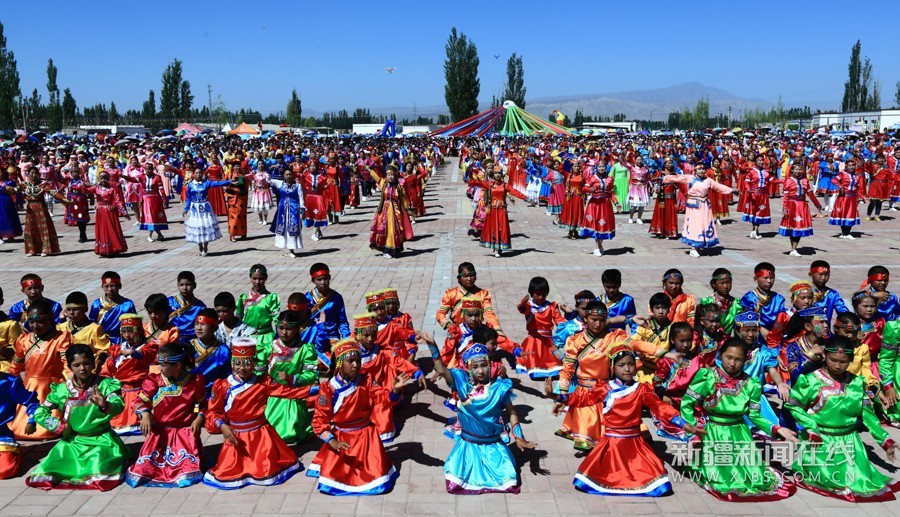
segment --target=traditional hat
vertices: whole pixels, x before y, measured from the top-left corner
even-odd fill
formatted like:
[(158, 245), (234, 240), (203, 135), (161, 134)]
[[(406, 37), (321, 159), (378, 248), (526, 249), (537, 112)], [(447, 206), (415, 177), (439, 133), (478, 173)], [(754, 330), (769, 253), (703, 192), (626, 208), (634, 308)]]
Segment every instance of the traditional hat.
[(630, 356), (635, 357), (635, 353), (633, 349), (630, 344), (624, 342), (620, 342), (613, 345), (610, 349), (607, 354), (610, 359), (611, 366), (615, 364), (621, 357), (626, 356)]
[(375, 313), (368, 312), (363, 314), (353, 315), (354, 322), (354, 326), (357, 331), (364, 328), (377, 328), (378, 323), (377, 322)]
[(760, 326), (760, 317), (758, 313), (750, 311), (740, 313), (735, 316), (735, 325), (744, 326)]
[(481, 300), (477, 298), (464, 298), (461, 302), (461, 308), (462, 312), (473, 311), (479, 311), (479, 312), (483, 310), (483, 305)]
[(355, 353), (360, 354), (359, 346), (357, 342), (354, 338), (350, 337), (341, 340), (334, 344), (332, 348), (332, 354), (335, 362), (339, 362), (344, 358)]
[(119, 317), (120, 329), (124, 329), (135, 330), (142, 328), (142, 319), (139, 315), (132, 313), (123, 314)]
[(827, 312), (825, 306), (813, 306), (800, 310), (797, 314), (801, 317), (826, 317)]
[(478, 343), (474, 343), (467, 349), (463, 352), (462, 356), (463, 362), (467, 364), (471, 361), (477, 359), (483, 358), (487, 359), (489, 356), (489, 352), (486, 346), (482, 344)]
[(366, 306), (370, 307), (375, 304), (379, 303), (383, 303), (385, 300), (383, 291), (372, 291), (364, 294), (365, 298)]
[(399, 297), (398, 292), (395, 288), (390, 287), (382, 290), (383, 296), (385, 301), (399, 301)]
[(799, 281), (792, 284), (790, 288), (791, 292), (792, 299), (794, 299), (803, 291), (807, 290), (811, 292), (813, 291), (813, 287), (811, 283), (807, 281)]
[(232, 359), (240, 359), (253, 358), (256, 356), (257, 344), (253, 338), (247, 337), (238, 337), (233, 340), (231, 350)]

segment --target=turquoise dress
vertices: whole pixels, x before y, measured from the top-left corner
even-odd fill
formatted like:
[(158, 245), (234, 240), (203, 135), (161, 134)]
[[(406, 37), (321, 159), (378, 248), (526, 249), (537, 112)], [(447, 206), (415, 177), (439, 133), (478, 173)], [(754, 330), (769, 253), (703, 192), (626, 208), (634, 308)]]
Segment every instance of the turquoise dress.
[(468, 372), (454, 367), (451, 371), (454, 391), (459, 395), (458, 416), (462, 430), (444, 465), (447, 492), (454, 494), (519, 493), (516, 468), (514, 458), (500, 437), (504, 427), (501, 422), (502, 410), (513, 399), (512, 382), (508, 379), (498, 379), (488, 384), (475, 386), (470, 381)]

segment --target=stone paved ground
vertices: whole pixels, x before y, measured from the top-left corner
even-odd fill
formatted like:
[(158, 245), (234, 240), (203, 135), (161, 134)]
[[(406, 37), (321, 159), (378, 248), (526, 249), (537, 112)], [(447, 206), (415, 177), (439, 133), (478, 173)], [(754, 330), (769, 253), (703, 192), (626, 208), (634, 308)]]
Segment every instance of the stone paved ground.
[[(686, 291), (704, 296), (709, 292), (707, 280), (715, 266), (729, 267), (735, 275), (734, 293), (739, 295), (751, 288), (753, 264), (766, 259), (778, 266), (777, 290), (786, 293), (791, 282), (805, 277), (810, 260), (825, 257), (834, 266), (832, 285), (847, 296), (859, 285), (869, 266), (879, 263), (900, 271), (897, 234), (900, 227), (894, 212), (886, 222), (862, 224), (862, 239), (851, 242), (836, 239), (837, 232), (820, 218), (815, 221), (816, 236), (803, 241), (804, 258), (785, 257), (786, 239), (772, 237), (775, 226), (769, 226), (762, 241), (747, 240), (745, 224), (721, 226), (721, 239), (727, 249), (714, 258), (691, 259), (677, 241), (659, 241), (646, 236), (647, 225), (621, 225), (606, 257), (592, 257), (592, 241), (567, 241), (540, 208), (511, 207), (514, 252), (496, 260), (465, 235), (471, 211), (454, 162), (437, 173), (427, 192), (428, 215), (414, 228), (418, 236), (400, 260), (380, 258), (368, 249), (368, 230), (374, 206), (372, 201), (348, 215), (340, 226), (327, 228), (325, 239), (317, 242), (307, 239), (302, 258), (283, 258), (264, 227), (251, 224), (250, 240), (232, 245), (226, 238), (211, 245), (209, 258), (198, 258), (194, 246), (182, 240), (183, 228), (175, 223), (168, 242), (151, 244), (128, 226), (129, 252), (124, 258), (97, 259), (89, 245), (78, 245), (72, 228), (60, 226), (63, 255), (47, 258), (25, 258), (20, 243), (0, 245), (0, 283), (6, 290), (5, 308), (18, 299), (18, 277), (32, 271), (44, 276), (47, 296), (62, 301), (70, 290), (82, 290), (96, 297), (102, 271), (115, 269), (124, 277), (124, 294), (141, 303), (152, 292), (174, 293), (176, 272), (188, 268), (198, 274), (198, 297), (208, 302), (222, 289), (236, 293), (248, 287), (246, 277), (250, 265), (262, 261), (270, 270), (269, 286), (285, 298), (290, 292), (309, 290), (307, 270), (313, 261), (323, 260), (331, 266), (334, 286), (348, 300), (348, 315), (362, 311), (362, 293), (386, 286), (398, 287), (405, 311), (410, 312), (417, 327), (435, 331), (434, 317), (441, 291), (455, 283), (455, 265), (462, 260), (475, 262), (480, 285), (492, 289), (501, 321), (514, 340), (524, 338), (524, 323), (514, 306), (525, 293), (530, 276), (543, 275), (551, 281), (551, 299), (570, 302), (573, 294), (584, 287), (602, 293), (599, 277), (603, 269), (615, 266), (623, 271), (625, 291), (635, 296), (641, 308), (659, 287), (663, 270), (676, 265), (686, 274)], [(382, 497), (336, 498), (319, 495), (312, 480), (300, 474), (281, 486), (222, 492), (203, 485), (177, 490), (120, 487), (106, 494), (66, 491), (43, 492), (25, 487), (22, 477), (0, 482), (0, 515), (138, 515), (419, 514), (592, 514), (843, 515), (900, 515), (900, 503), (855, 505), (801, 491), (784, 502), (760, 504), (721, 503), (688, 482), (675, 482), (675, 495), (661, 499), (596, 497), (578, 493), (571, 487), (572, 477), (581, 460), (573, 452), (569, 443), (552, 435), (560, 421), (550, 414), (551, 402), (540, 396), (539, 385), (527, 379), (519, 381), (517, 407), (525, 419), (524, 433), (538, 442), (539, 452), (518, 456), (522, 467), (522, 494), (512, 496), (453, 497), (445, 493), (441, 466), (452, 445), (440, 432), (448, 412), (442, 405), (444, 386), (414, 395), (398, 416), (403, 421), (399, 439), (387, 449), (401, 472), (395, 491)], [(51, 444), (26, 444), (24, 472), (32, 468)], [(309, 462), (319, 444), (309, 443), (296, 448), (304, 464)], [(214, 458), (221, 439), (204, 436), (209, 456)], [(180, 220), (179, 204), (170, 211), (170, 220)], [(655, 438), (657, 451), (664, 452), (667, 443)], [(900, 478), (894, 467), (882, 461), (881, 465)], [(891, 436), (900, 440), (900, 432), (890, 429)], [(140, 440), (128, 439), (136, 451)]]

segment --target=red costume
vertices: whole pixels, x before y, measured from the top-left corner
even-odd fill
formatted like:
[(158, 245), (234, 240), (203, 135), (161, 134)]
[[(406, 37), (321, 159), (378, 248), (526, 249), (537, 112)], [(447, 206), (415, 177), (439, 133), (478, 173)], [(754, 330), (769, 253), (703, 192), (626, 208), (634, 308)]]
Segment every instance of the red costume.
[[(208, 200), (216, 216), (223, 216), (227, 215), (227, 205), (225, 201), (223, 186), (210, 187), (208, 194)], [(206, 178), (210, 181), (220, 181), (224, 179), (224, 170), (222, 166), (218, 164), (213, 164), (208, 166), (205, 172)]]
[(524, 304), (518, 305), (518, 311), (525, 316), (528, 335), (523, 341), (521, 345), (523, 351), (517, 362), (516, 368), (518, 373), (528, 373), (532, 380), (556, 377), (562, 369), (562, 362), (554, 353), (557, 349), (552, 340), (552, 333), (555, 327), (565, 321), (556, 302), (545, 302), (542, 306), (537, 306), (530, 300)]

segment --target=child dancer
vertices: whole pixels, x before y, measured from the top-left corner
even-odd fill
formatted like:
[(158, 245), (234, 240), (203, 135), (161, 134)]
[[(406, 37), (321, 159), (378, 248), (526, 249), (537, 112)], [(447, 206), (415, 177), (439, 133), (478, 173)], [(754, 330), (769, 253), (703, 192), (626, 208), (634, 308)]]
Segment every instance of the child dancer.
[(552, 336), (553, 343), (558, 350), (554, 354), (560, 358), (564, 355), (559, 351), (564, 351), (566, 341), (571, 336), (583, 330), (584, 326), (584, 321), (585, 309), (588, 302), (596, 300), (596, 296), (591, 292), (587, 290), (583, 290), (575, 295), (575, 309), (573, 310), (566, 304), (560, 307), (565, 316), (566, 322), (556, 326)]
[[(145, 301), (144, 308), (147, 313), (147, 317), (148, 321), (144, 324), (144, 333), (148, 342), (154, 342), (158, 348), (170, 343), (180, 343), (178, 328), (169, 322), (169, 316), (170, 308), (168, 299), (163, 293), (153, 293)], [(160, 373), (159, 365), (151, 365), (150, 372), (155, 373)]]
[[(630, 174), (630, 181), (626, 205), (630, 207), (629, 218), (629, 223), (643, 224), (642, 218), (645, 207), (650, 204), (649, 197), (649, 192), (650, 174), (649, 170), (644, 164), (643, 156), (638, 154), (633, 165), (626, 165)], [(637, 213), (637, 217), (635, 220), (635, 213)]]
[(192, 361), (181, 344), (169, 343), (160, 348), (157, 357), (161, 373), (150, 373), (142, 384), (140, 395), (134, 402), (133, 409), (140, 419), (140, 433), (147, 437), (142, 446), (135, 463), (127, 469), (125, 481), (129, 486), (184, 487), (199, 483), (203, 476), (200, 466), (201, 452), (200, 432), (203, 427), (207, 404), (203, 376), (190, 373)]
[(858, 205), (860, 201), (867, 203), (864, 177), (857, 175), (855, 160), (849, 160), (845, 165), (845, 169), (832, 178), (832, 183), (838, 187), (836, 198), (829, 220), (829, 225), (841, 226), (840, 239), (856, 240), (850, 233), (853, 226), (860, 225)]
[(706, 250), (717, 246), (719, 242), (716, 231), (712, 209), (709, 200), (709, 192), (714, 191), (724, 195), (732, 195), (732, 189), (720, 184), (708, 177), (705, 164), (699, 162), (694, 169), (694, 174), (676, 175), (668, 175), (663, 178), (663, 184), (673, 183), (681, 186), (687, 190), (686, 212), (681, 239), (683, 243), (691, 247), (690, 255), (695, 258), (700, 256), (699, 248)]
[[(83, 243), (88, 242), (86, 231), (87, 224), (90, 222), (90, 217), (88, 205), (88, 189), (89, 185), (82, 180), (79, 169), (76, 167), (71, 170), (68, 184), (66, 187), (66, 197), (70, 204), (66, 206), (65, 215), (65, 223), (70, 226), (77, 226), (79, 230), (79, 243)], [(52, 196), (49, 201), (52, 203)]]
[(140, 230), (149, 232), (147, 238), (148, 242), (154, 242), (153, 233), (157, 233), (157, 240), (161, 241), (165, 240), (161, 230), (168, 230), (168, 223), (164, 207), (165, 192), (162, 177), (157, 174), (154, 167), (145, 167), (145, 175), (139, 178), (139, 191), (141, 198)]
[[(313, 344), (302, 340), (300, 334), (300, 314), (293, 311), (284, 311), (277, 316), (277, 338), (272, 334), (259, 338), (256, 358), (258, 375), (268, 375), (278, 384), (297, 386), (311, 386), (317, 383), (317, 354)], [(312, 434), (310, 414), (305, 400), (286, 398), (269, 397), (266, 406), (265, 415), (280, 437), (287, 443), (302, 443)], [(279, 379), (282, 372), (288, 376), (284, 382)]]
[(869, 200), (866, 219), (867, 221), (873, 219), (878, 222), (882, 221), (880, 217), (882, 208), (883, 201), (890, 201), (890, 193), (892, 181), (892, 173), (890, 169), (886, 167), (885, 159), (884, 155), (878, 155), (875, 159), (875, 169), (870, 175), (870, 179), (867, 192)]
[[(733, 338), (726, 341), (719, 350), (720, 366), (699, 369), (693, 379), (681, 402), (681, 416), (686, 423), (693, 425), (697, 423), (694, 410), (700, 404), (709, 417), (707, 424), (695, 433), (703, 437), (703, 447), (713, 449), (722, 454), (711, 455), (701, 454), (698, 463), (693, 463), (688, 467), (697, 474), (698, 484), (717, 499), (728, 501), (771, 501), (787, 498), (796, 491), (796, 486), (787, 482), (778, 472), (762, 463), (753, 447), (751, 433), (744, 420), (745, 416), (769, 436), (777, 436), (789, 441), (796, 441), (796, 434), (787, 428), (773, 425), (760, 416), (759, 403), (762, 393), (759, 380), (744, 373), (743, 368), (748, 356), (747, 344), (739, 339)], [(735, 444), (748, 444), (751, 448), (748, 452)], [(716, 445), (728, 443), (729, 447)]]
[(810, 372), (820, 366), (823, 360), (823, 353), (822, 342), (828, 334), (828, 323), (824, 317), (824, 310), (820, 307), (810, 307), (794, 314), (786, 329), (781, 348), (781, 357), (782, 367), (790, 373), (790, 384), (793, 385), (801, 374)]
[[(702, 368), (699, 358), (694, 347), (694, 330), (686, 321), (671, 324), (668, 334), (668, 340), (665, 344), (665, 349), (670, 351), (656, 361), (655, 370), (652, 376), (652, 384), (655, 392), (663, 402), (674, 407), (680, 407), (681, 401), (692, 379), (698, 370)], [(675, 425), (670, 421), (660, 420), (656, 415), (652, 415), (659, 436), (686, 442), (690, 436), (681, 426)], [(702, 423), (705, 418), (701, 412), (696, 412)]]
[(780, 294), (771, 290), (775, 282), (775, 267), (771, 263), (761, 262), (754, 267), (754, 279), (757, 285), (755, 289), (746, 293), (741, 299), (741, 304), (745, 311), (757, 312), (760, 316), (761, 326), (765, 329), (764, 338), (774, 325), (778, 314), (785, 311), (785, 298)]
[(85, 344), (91, 347), (95, 354), (97, 364), (102, 364), (106, 360), (110, 346), (110, 339), (102, 327), (87, 318), (87, 298), (85, 294), (77, 291), (69, 294), (66, 299), (66, 322), (57, 325), (57, 330), (70, 332), (73, 343)]
[(619, 208), (614, 194), (615, 186), (612, 178), (608, 177), (604, 167), (598, 167), (596, 174), (588, 176), (585, 181), (584, 191), (589, 195), (584, 215), (584, 226), (581, 231), (581, 237), (587, 237), (595, 239), (597, 248), (592, 252), (596, 256), (602, 256), (603, 251), (602, 240), (612, 240), (615, 236), (615, 213), (613, 209), (613, 203)]
[(400, 399), (401, 389), (413, 381), (402, 373), (395, 378), (392, 390), (375, 384), (361, 373), (361, 356), (358, 344), (352, 337), (336, 343), (332, 351), (335, 366), (334, 375), (330, 381), (321, 384), (313, 419), (313, 430), (324, 443), (310, 466), (307, 476), (318, 478), (318, 491), (330, 495), (376, 495), (391, 491), (399, 474), (387, 456), (376, 429), (371, 420), (374, 406), (386, 404), (396, 404)]
[[(100, 324), (113, 343), (117, 343), (119, 339), (119, 319), (122, 314), (136, 313), (137, 311), (132, 301), (120, 295), (120, 291), (122, 287), (122, 281), (120, 275), (113, 271), (106, 271), (101, 278), (101, 286), (103, 293), (100, 298), (94, 300), (91, 304), (88, 316), (92, 321)], [(97, 363), (104, 362), (98, 357)]]
[(821, 214), (823, 208), (810, 187), (801, 163), (797, 162), (791, 166), (791, 176), (785, 180), (783, 190), (783, 204), (782, 208), (783, 216), (779, 229), (779, 235), (789, 237), (791, 246), (789, 256), (800, 257), (797, 247), (801, 238), (813, 235), (812, 222), (807, 197), (816, 207)]
[[(90, 346), (78, 344), (72, 346), (65, 351), (66, 361), (74, 376), (68, 381), (53, 384), (45, 400), (35, 413), (34, 420), (51, 433), (62, 433), (62, 438), (54, 446), (49, 453), (25, 480), (27, 486), (45, 489), (92, 489), (104, 491), (111, 490), (122, 482), (129, 451), (116, 433), (111, 429), (110, 420), (120, 414), (125, 407), (119, 391), (120, 384), (117, 380), (94, 375), (96, 367)], [(62, 420), (53, 415), (52, 410), (61, 410)]]
[(662, 286), (666, 295), (668, 295), (671, 301), (671, 306), (669, 310), (668, 319), (672, 322), (677, 322), (688, 321), (691, 316), (694, 312), (696, 307), (696, 302), (693, 296), (683, 292), (684, 275), (677, 269), (669, 269), (663, 274)]
[(285, 255), (296, 259), (295, 251), (303, 248), (302, 237), (302, 223), (305, 212), (304, 198), (301, 185), (294, 180), (294, 172), (288, 168), (284, 173), (284, 180), (270, 180), (271, 184), (278, 189), (278, 207), (269, 231), (275, 235), (275, 247), (288, 250)]
[(259, 224), (263, 225), (267, 224), (267, 219), (268, 211), (273, 205), (271, 188), (269, 182), (270, 178), (264, 161), (260, 160), (257, 165), (257, 170), (255, 174), (250, 175), (252, 194), (249, 210), (256, 212), (259, 218)]
[(710, 281), (710, 285), (713, 291), (712, 295), (701, 299), (699, 304), (716, 304), (719, 308), (721, 312), (721, 321), (722, 329), (726, 335), (731, 335), (733, 328), (735, 315), (742, 311), (740, 303), (736, 298), (730, 295), (733, 284), (733, 278), (731, 273), (728, 269), (722, 268), (717, 268), (713, 273)]
[[(88, 192), (97, 197), (97, 207), (95, 229), (95, 253), (99, 256), (114, 256), (124, 253), (128, 249), (119, 219), (120, 215), (130, 219), (123, 201), (120, 187), (116, 184), (111, 184), (109, 176), (106, 172), (100, 172), (99, 177), (99, 185), (89, 187)], [(140, 220), (140, 213), (136, 211), (136, 217)], [(138, 206), (139, 202), (132, 205)]]
[(681, 174), (675, 170), (674, 163), (671, 158), (666, 158), (663, 170), (654, 175), (654, 181), (658, 182), (652, 219), (648, 230), (650, 234), (662, 239), (669, 238), (674, 238), (678, 236), (677, 225), (678, 220), (677, 211), (677, 186), (671, 183), (664, 184), (661, 179), (668, 175)]
[[(297, 388), (275, 383), (269, 376), (255, 376), (257, 345), (249, 338), (241, 338), (232, 345), (231, 367), (235, 372), (224, 379), (218, 379), (213, 386), (206, 423), (208, 432), (220, 431), (224, 441), (216, 463), (203, 477), (203, 482), (216, 488), (227, 490), (236, 489), (251, 485), (271, 486), (281, 484), (303, 468), (296, 455), (284, 442), (265, 418), (266, 400), (271, 397), (304, 399), (309, 393), (310, 387)], [(280, 381), (288, 382), (288, 374), (279, 374)]]
[(604, 289), (604, 293), (600, 299), (607, 305), (608, 313), (607, 323), (610, 328), (621, 329), (626, 329), (632, 326), (631, 321), (636, 314), (636, 310), (633, 297), (632, 296), (621, 292), (622, 278), (621, 270), (615, 269), (605, 269), (601, 275), (601, 282)]
[(584, 211), (585, 207), (584, 202), (585, 197), (583, 189), (585, 178), (582, 173), (582, 166), (580, 162), (576, 162), (573, 166), (572, 172), (566, 180), (565, 199), (560, 216), (560, 225), (568, 230), (567, 239), (576, 239), (580, 229), (584, 223)]
[[(149, 373), (151, 364), (156, 362), (157, 346), (156, 342), (147, 342), (145, 336), (141, 317), (135, 314), (125, 314), (120, 317), (121, 340), (119, 344), (111, 346), (109, 356), (102, 370), (103, 375), (118, 380), (121, 385), (121, 392), (126, 408), (133, 408), (140, 394), (141, 386)], [(136, 435), (141, 431), (136, 413), (130, 409), (111, 419), (110, 424), (114, 431), (120, 435)]]
[(330, 284), (332, 278), (329, 267), (325, 263), (317, 262), (310, 267), (311, 282), (316, 286), (306, 294), (308, 303), (310, 320), (319, 320), (324, 315), (323, 328), (332, 343), (350, 336), (350, 330), (347, 318), (344, 300), (341, 294), (331, 289)]
[(597, 383), (593, 390), (576, 393), (569, 400), (569, 407), (592, 405), (602, 405), (605, 432), (598, 444), (588, 455), (579, 467), (573, 483), (576, 489), (593, 495), (657, 497), (671, 493), (672, 489), (665, 468), (641, 433), (641, 412), (646, 407), (655, 417), (673, 426), (682, 427), (689, 433), (697, 432), (697, 428), (685, 423), (677, 410), (662, 401), (648, 384), (635, 381), (636, 360), (634, 351), (627, 344), (617, 344), (608, 351), (614, 377), (610, 380)]
[(814, 305), (825, 308), (827, 321), (831, 322), (835, 313), (849, 312), (840, 294), (835, 290), (826, 285), (830, 279), (830, 265), (827, 261), (821, 260), (816, 260), (812, 262), (808, 275), (813, 286)]
[(26, 389), (21, 379), (17, 376), (8, 374), (0, 371), (0, 423), (0, 446), (0, 479), (8, 479), (16, 476), (22, 461), (22, 457), (19, 451), (19, 445), (7, 424), (13, 419), (19, 406), (24, 407), (29, 419), (25, 429), (25, 434), (33, 434), (36, 429), (33, 417), (40, 403), (35, 393)]
[(194, 327), (196, 337), (189, 342), (188, 352), (193, 354), (193, 361), (195, 365), (193, 373), (202, 374), (205, 381), (208, 395), (217, 380), (227, 378), (231, 373), (231, 356), (229, 348), (215, 338), (219, 323), (215, 309), (205, 308), (198, 313)]
[(525, 316), (527, 336), (521, 344), (523, 352), (520, 357), (521, 362), (517, 362), (516, 370), (520, 373), (528, 373), (532, 380), (544, 379), (546, 393), (552, 392), (551, 382), (552, 378), (558, 376), (562, 368), (562, 364), (554, 354), (555, 349), (551, 337), (554, 328), (564, 322), (557, 303), (547, 301), (550, 289), (548, 281), (542, 277), (535, 277), (530, 280), (528, 290), (529, 296), (523, 297), (518, 306), (518, 311)]
[[(18, 321), (12, 319), (4, 312), (0, 309), (0, 372), (6, 372), (11, 364), (11, 360), (14, 355), (14, 346), (15, 342), (22, 333), (22, 328)], [(0, 306), (3, 306), (3, 292), (0, 288)]]
[(900, 318), (900, 302), (895, 294), (887, 290), (890, 278), (889, 270), (883, 266), (877, 265), (871, 267), (868, 271), (866, 280), (862, 285), (860, 290), (871, 293), (878, 302), (878, 310), (879, 316), (891, 321)]
[(646, 317), (636, 316), (632, 319), (636, 325), (631, 339), (637, 339), (656, 345), (656, 352), (652, 354), (638, 354), (639, 359), (637, 377), (640, 382), (651, 382), (659, 358), (670, 350), (669, 342), (672, 323), (668, 318), (668, 313), (672, 302), (666, 294), (661, 292), (653, 294), (649, 301), (650, 314)]
[(190, 271), (181, 271), (177, 277), (178, 294), (168, 297), (170, 311), (168, 320), (179, 330), (179, 338), (182, 344), (188, 344), (195, 335), (194, 325), (199, 312), (206, 307), (205, 303), (195, 297), (194, 292), (196, 285), (195, 275)]
[[(192, 181), (186, 187), (187, 194), (183, 211), (185, 230), (185, 241), (197, 243), (199, 251), (198, 255), (202, 257), (207, 256), (209, 242), (217, 240), (222, 237), (217, 216), (212, 207), (208, 198), (211, 190), (230, 184), (231, 180), (211, 181), (205, 179), (201, 169), (197, 168), (193, 171)], [(222, 215), (227, 213), (222, 198)]]
[(391, 347), (396, 355), (415, 363), (415, 357), (418, 349), (415, 342), (411, 343), (405, 338), (409, 336), (414, 342), (416, 332), (412, 325), (412, 320), (408, 313), (401, 312), (398, 291), (393, 288), (387, 288), (382, 291), (384, 300), (386, 316), (389, 322), (386, 326), (379, 322), (379, 342), (383, 333), (395, 336), (391, 341)]
[(247, 184), (248, 180), (245, 175), (243, 167), (238, 163), (233, 168), (230, 177), (232, 181), (231, 185), (225, 187), (224, 193), (228, 211), (228, 230), (231, 242), (235, 242), (237, 238), (246, 239), (247, 235), (247, 215), (248, 193)]
[(695, 332), (694, 341), (694, 347), (699, 358), (700, 363), (704, 366), (709, 366), (714, 364), (717, 352), (720, 345), (727, 336), (723, 332), (721, 326), (721, 312), (716, 304), (707, 304), (701, 305), (697, 308), (694, 320), (694, 328)]
[[(39, 300), (31, 304), (26, 314), (32, 331), (22, 335), (16, 340), (14, 354), (8, 373), (15, 376), (22, 376), (26, 390), (36, 392), (39, 400), (46, 399), (52, 388), (52, 383), (64, 382), (64, 353), (71, 346), (72, 340), (70, 332), (57, 330), (49, 301)], [(57, 434), (44, 425), (45, 430), (26, 434), (27, 423), (31, 418), (24, 407), (20, 407), (14, 419), (9, 426), (14, 432), (17, 439), (40, 440), (55, 438)]]
[(886, 452), (889, 460), (893, 461), (897, 447), (880, 424), (867, 397), (864, 378), (848, 373), (847, 368), (853, 358), (855, 346), (849, 339), (835, 335), (824, 342), (825, 357), (824, 366), (799, 378), (791, 391), (786, 407), (803, 429), (803, 434), (807, 441), (822, 444), (817, 447), (802, 447), (791, 468), (798, 473), (798, 485), (817, 493), (853, 502), (882, 501), (895, 500), (894, 492), (900, 490), (900, 485), (878, 472), (869, 460), (867, 450), (860, 439), (857, 429), (859, 418)]
[(785, 310), (777, 314), (773, 327), (769, 332), (765, 340), (769, 348), (778, 348), (782, 341), (785, 330), (791, 319), (795, 313), (807, 308), (813, 306), (813, 287), (809, 282), (802, 281), (791, 284), (791, 291), (792, 307)]
[(22, 276), (20, 281), (21, 291), (26, 299), (17, 302), (10, 307), (8, 315), (10, 319), (18, 322), (26, 332), (31, 330), (30, 323), (28, 319), (28, 312), (32, 304), (40, 300), (45, 300), (50, 308), (52, 315), (52, 319), (54, 324), (64, 321), (62, 314), (63, 307), (57, 302), (43, 297), (44, 285), (40, 276), (31, 272)]
[(251, 286), (249, 292), (241, 293), (238, 298), (236, 315), (242, 322), (255, 330), (254, 334), (259, 344), (265, 336), (270, 338), (273, 334), (273, 322), (280, 312), (280, 300), (278, 294), (270, 292), (266, 287), (268, 277), (267, 268), (261, 264), (255, 264), (251, 266), (249, 275)]
[(430, 336), (423, 335), (421, 340), (429, 345), (435, 368), (460, 399), (458, 414), (461, 430), (460, 434), (444, 465), (447, 492), (453, 494), (519, 493), (518, 479), (515, 460), (502, 440), (502, 411), (506, 410), (516, 445), (521, 449), (533, 449), (535, 444), (525, 440), (517, 414), (512, 404), (513, 390), (512, 382), (508, 379), (495, 379), (491, 377), (491, 364), (487, 347), (479, 343), (473, 344), (463, 355), (463, 362), (468, 369), (447, 369), (442, 362), (438, 350)]

